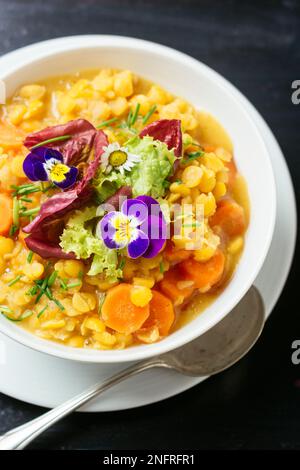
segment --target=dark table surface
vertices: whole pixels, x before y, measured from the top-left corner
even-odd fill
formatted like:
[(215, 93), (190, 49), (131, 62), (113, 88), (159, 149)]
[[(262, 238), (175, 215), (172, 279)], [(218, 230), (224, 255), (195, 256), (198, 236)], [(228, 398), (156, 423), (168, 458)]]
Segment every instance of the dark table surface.
[[(274, 132), (282, 148), (291, 172), (298, 197), (300, 170), (300, 136), (299, 127), (300, 107), (291, 103), (291, 82), (300, 78), (300, 3), (296, 0), (268, 1), (215, 1), (115, 0), (53, 0), (49, 2), (37, 0), (0, 0), (0, 55), (33, 42), (61, 36), (92, 33), (125, 35), (151, 40), (173, 47), (191, 55), (207, 64), (222, 74), (241, 90), (259, 110)], [(243, 360), (229, 370), (178, 396), (156, 404), (133, 410), (98, 414), (74, 414), (52, 428), (33, 443), (31, 449), (231, 449), (300, 449), (300, 367), (291, 363), (291, 342), (300, 337), (300, 314), (297, 299), (299, 273), (295, 261), (288, 282), (258, 344)], [(0, 394), (0, 434), (13, 427), (38, 416), (43, 410)]]

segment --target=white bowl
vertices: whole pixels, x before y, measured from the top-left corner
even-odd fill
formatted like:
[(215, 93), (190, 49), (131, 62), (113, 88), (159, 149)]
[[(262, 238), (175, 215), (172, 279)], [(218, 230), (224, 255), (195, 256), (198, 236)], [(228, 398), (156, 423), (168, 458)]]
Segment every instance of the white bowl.
[(269, 249), (274, 228), (276, 205), (275, 185), (269, 156), (264, 143), (252, 119), (233, 94), (233, 87), (223, 78), (205, 65), (190, 57), (175, 50), (153, 43), (131, 38), (95, 35), (62, 38), (31, 45), (13, 53), (14, 60), (6, 61), (4, 56), (0, 61), (0, 79), (5, 81), (9, 97), (20, 85), (48, 77), (90, 68), (110, 67), (128, 69), (160, 85), (176, 95), (183, 97), (198, 108), (206, 110), (218, 119), (228, 132), (233, 141), (235, 158), (239, 169), (247, 181), (251, 207), (251, 220), (246, 236), (245, 248), (239, 264), (231, 281), (224, 291), (212, 305), (187, 325), (156, 344), (135, 346), (124, 350), (98, 351), (72, 348), (38, 338), (2, 317), (0, 319), (0, 331), (17, 341), (36, 350), (62, 358), (85, 362), (114, 363), (139, 360), (174, 349), (198, 337), (225, 317), (238, 302), (250, 287), (258, 274)]

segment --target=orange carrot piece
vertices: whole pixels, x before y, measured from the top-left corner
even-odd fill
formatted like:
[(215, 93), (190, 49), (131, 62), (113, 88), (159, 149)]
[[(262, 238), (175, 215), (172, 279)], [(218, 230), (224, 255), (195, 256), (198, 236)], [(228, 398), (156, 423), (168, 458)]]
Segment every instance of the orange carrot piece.
[(142, 307), (135, 306), (131, 301), (130, 296), (132, 285), (126, 283), (122, 283), (108, 290), (105, 300), (102, 306), (102, 319), (107, 326), (120, 333), (129, 334), (139, 329), (147, 319), (150, 313), (150, 309), (149, 305)]
[(5, 125), (0, 123), (0, 147), (4, 148), (5, 150), (14, 149), (21, 147), (23, 142), (24, 134), (21, 130), (16, 128), (16, 127), (9, 125)]
[(205, 262), (199, 262), (193, 259), (189, 259), (180, 263), (180, 267), (184, 273), (187, 278), (194, 281), (195, 287), (199, 288), (203, 288), (210, 287), (217, 283), (221, 278), (224, 270), (225, 264), (225, 257), (222, 251), (218, 250), (214, 256), (209, 260)]
[(167, 242), (167, 243), (166, 247), (164, 251), (164, 255), (167, 260), (168, 261), (173, 262), (177, 262), (182, 261), (189, 258), (191, 255), (191, 251), (189, 250), (179, 249), (174, 246), (172, 242)]
[(174, 302), (178, 301), (181, 297), (183, 300), (191, 296), (194, 290), (193, 286), (179, 288), (178, 282), (179, 283), (187, 280), (186, 276), (183, 273), (176, 265), (164, 274), (164, 278), (160, 281), (159, 286), (160, 291), (166, 296)]
[(160, 335), (164, 336), (168, 335), (170, 329), (174, 321), (175, 316), (173, 306), (171, 300), (161, 293), (155, 290), (152, 290), (152, 298), (150, 302), (150, 314), (148, 318), (141, 328), (146, 329), (154, 327), (152, 326), (157, 326), (159, 330)]
[(211, 227), (217, 226), (221, 227), (224, 232), (229, 236), (236, 236), (241, 235), (245, 232), (246, 228), (246, 219), (245, 215), (244, 210), (241, 206), (234, 201), (229, 199), (224, 199), (219, 202), (217, 209), (214, 215), (210, 217), (209, 222)]
[(203, 149), (204, 149), (205, 152), (214, 152), (216, 150), (216, 146), (215, 145), (207, 144), (203, 143), (205, 144), (201, 144)]
[(7, 235), (12, 224), (13, 219), (12, 212), (12, 200), (7, 193), (0, 193), (0, 234), (3, 235)]
[(229, 171), (228, 172), (228, 181), (227, 185), (230, 190), (233, 186), (235, 179), (237, 175), (237, 168), (235, 164), (234, 160), (232, 160), (228, 162), (224, 162), (225, 165)]

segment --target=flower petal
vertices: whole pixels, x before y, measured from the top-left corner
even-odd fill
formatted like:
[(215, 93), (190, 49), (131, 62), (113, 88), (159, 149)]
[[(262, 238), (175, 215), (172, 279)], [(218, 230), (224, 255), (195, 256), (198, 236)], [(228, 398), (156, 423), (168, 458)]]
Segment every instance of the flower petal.
[(58, 182), (53, 181), (55, 185), (62, 189), (66, 189), (69, 188), (75, 184), (78, 174), (78, 169), (75, 167), (70, 167), (69, 172), (64, 174), (65, 178), (64, 181), (58, 183)]
[[(54, 159), (60, 162), (63, 162), (63, 158), (62, 154), (58, 151), (54, 149), (48, 148), (47, 147), (44, 156), (45, 161), (47, 161), (53, 159)], [(38, 150), (39, 150), (39, 148), (35, 149)]]
[(156, 256), (160, 252), (164, 245), (167, 238), (167, 228), (166, 223), (163, 217), (154, 215), (151, 215), (147, 221), (147, 231), (145, 230), (147, 234), (150, 241), (149, 246), (147, 250), (142, 256), (146, 258), (151, 258)]
[(113, 211), (104, 216), (98, 224), (96, 231), (97, 236), (102, 239), (104, 243), (108, 248), (113, 249), (119, 249), (124, 248), (127, 244), (126, 242), (122, 243), (118, 243), (115, 238), (117, 231), (113, 223), (120, 213), (121, 212)]
[(32, 181), (39, 181), (37, 180), (47, 181), (48, 177), (46, 172), (43, 166), (44, 159), (40, 156), (35, 154), (36, 153), (30, 152), (26, 157), (23, 163), (23, 170), (26, 176)]
[(148, 215), (148, 210), (147, 205), (140, 200), (138, 200), (134, 198), (135, 199), (127, 199), (122, 203), (121, 210), (122, 213), (128, 216), (128, 217), (131, 221), (131, 225), (132, 227), (136, 227), (140, 225), (147, 219)]
[(145, 253), (148, 248), (149, 244), (149, 240), (147, 236), (142, 230), (136, 229), (135, 228), (133, 238), (128, 245), (128, 249), (127, 247), (129, 257), (135, 259), (141, 256)]

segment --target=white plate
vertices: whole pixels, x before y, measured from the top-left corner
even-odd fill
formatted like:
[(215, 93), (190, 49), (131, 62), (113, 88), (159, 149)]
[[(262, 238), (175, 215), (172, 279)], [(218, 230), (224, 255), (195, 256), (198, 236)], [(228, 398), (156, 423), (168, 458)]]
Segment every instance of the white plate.
[[(0, 334), (0, 392), (24, 401), (47, 407), (54, 407), (95, 382), (105, 378), (124, 367), (124, 365), (104, 364), (84, 364), (57, 358), (39, 353), (29, 349), (11, 340)], [(294, 251), (296, 234), (296, 209), (293, 188), (288, 170), (284, 158), (276, 140), (268, 127), (256, 110), (231, 84), (224, 80), (223, 84), (231, 89), (241, 103), (252, 116), (266, 144), (272, 159), (273, 168), (276, 182), (278, 201), (275, 230), (270, 250), (255, 284), (263, 295), (267, 315), (270, 314), (282, 290), (288, 274), (292, 260)], [(120, 385), (82, 408), (83, 411), (108, 411), (126, 409), (153, 403), (177, 394), (199, 383), (204, 379), (185, 377), (171, 371), (157, 369), (142, 374)], [(18, 50), (2, 58), (0, 62), (18, 60), (18, 56), (23, 50)], [(46, 43), (40, 43), (38, 47), (47, 47)]]

